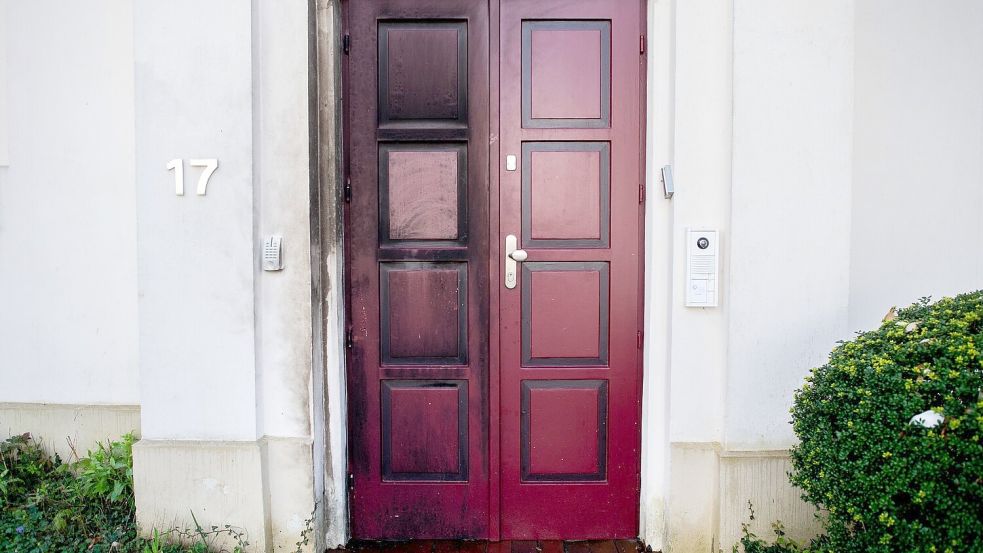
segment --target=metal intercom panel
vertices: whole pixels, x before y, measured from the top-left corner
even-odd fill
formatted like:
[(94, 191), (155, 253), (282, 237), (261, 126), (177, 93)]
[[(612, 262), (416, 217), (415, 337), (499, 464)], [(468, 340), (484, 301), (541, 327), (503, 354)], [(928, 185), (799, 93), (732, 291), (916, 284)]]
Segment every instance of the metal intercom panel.
[(685, 305), (689, 307), (716, 307), (718, 303), (719, 243), (719, 234), (717, 230), (707, 229), (687, 229), (687, 236)]

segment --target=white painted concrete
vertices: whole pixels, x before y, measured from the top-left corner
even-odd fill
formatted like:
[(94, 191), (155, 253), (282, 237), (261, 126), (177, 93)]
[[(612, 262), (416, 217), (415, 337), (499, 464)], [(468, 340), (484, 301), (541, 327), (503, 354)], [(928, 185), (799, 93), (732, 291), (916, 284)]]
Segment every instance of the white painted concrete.
[(0, 3), (7, 22), (0, 40), (6, 53), (6, 72), (0, 83), (0, 97), (7, 95), (7, 118), (0, 123), (9, 138), (9, 167), (0, 167), (0, 402), (87, 404), (137, 404), (140, 398), (137, 367), (137, 320), (136, 229), (134, 189), (133, 29), (130, 3), (103, 0), (74, 5), (51, 1), (9, 2)]
[[(242, 2), (229, 1), (204, 6), (192, 1), (164, 5), (142, 4), (136, 8), (138, 222), (141, 233), (140, 248), (141, 384), (147, 391), (143, 404), (144, 439), (138, 449), (138, 520), (145, 525), (185, 516), (180, 493), (159, 495), (187, 466), (205, 479), (223, 481), (222, 467), (241, 464), (257, 467), (259, 479), (240, 482), (243, 495), (236, 501), (206, 493), (193, 496), (196, 506), (214, 518), (239, 517), (252, 533), (263, 532), (254, 548), (279, 548), (297, 541), (316, 504), (325, 507), (315, 496), (315, 460), (326, 453), (312, 450), (313, 427), (316, 417), (312, 375), (312, 299), (309, 131), (308, 5), (304, 0)], [(218, 157), (220, 165), (205, 196), (174, 196), (171, 174), (162, 170), (169, 158)], [(278, 272), (263, 272), (258, 257), (264, 236), (282, 234), (285, 269)], [(202, 464), (195, 446), (200, 443), (210, 459)], [(171, 467), (160, 475), (151, 473), (163, 466)]]
[[(728, 261), (732, 99), (732, 9), (731, 2), (702, 1), (654, 4), (655, 17), (669, 18), (660, 28), (672, 38), (651, 37), (650, 69), (653, 73), (648, 128), (651, 143), (672, 165), (677, 190), (671, 202), (659, 198), (660, 179), (650, 176), (648, 200), (649, 212), (647, 298), (650, 302), (648, 309), (644, 442), (645, 491), (642, 498), (643, 538), (668, 550), (687, 550), (710, 545), (715, 518), (716, 473), (715, 446), (722, 438), (728, 306)], [(721, 307), (696, 309), (684, 307), (685, 232), (690, 227), (715, 228), (721, 232)], [(661, 86), (657, 78), (669, 71), (670, 86)], [(685, 473), (677, 464), (689, 467)]]
[[(254, 192), (252, 32), (251, 4), (229, 0), (205, 4), (186, 0), (179, 2), (137, 4), (134, 13), (136, 80), (136, 167), (139, 252), (140, 375), (144, 437), (152, 439), (255, 440), (260, 436), (257, 389), (254, 222), (258, 209)], [(172, 174), (163, 168), (170, 159), (218, 157), (220, 168), (212, 175), (207, 196), (175, 196)], [(186, 166), (186, 178), (194, 178), (195, 172)]]
[(838, 339), (845, 338), (849, 279), (853, 79), (853, 1), (843, 0), (817, 3), (806, 0), (742, 0), (734, 3), (734, 126), (730, 284), (730, 324), (728, 334), (726, 411), (724, 417), (727, 449), (783, 449), (795, 442), (788, 415), (793, 393), (809, 369), (823, 361)]
[(254, 166), (259, 215), (256, 243), (272, 233), (284, 236), (283, 257), (286, 269), (276, 272), (262, 272), (259, 263), (253, 264), (257, 301), (258, 400), (262, 409), (259, 434), (270, 436), (311, 437), (311, 364), (312, 354), (310, 220), (310, 175), (308, 115), (307, 5), (305, 0), (262, 0), (253, 11), (255, 39), (254, 70)]
[(672, 203), (663, 198), (661, 167), (672, 162), (673, 66), (674, 47), (673, 43), (674, 15), (672, 2), (649, 0), (647, 29), (648, 43), (647, 65), (646, 134), (646, 181), (647, 191), (645, 240), (648, 245), (645, 260), (645, 347), (643, 351), (644, 372), (643, 380), (640, 522), (640, 536), (655, 550), (663, 549), (665, 541), (665, 499), (667, 495), (669, 414), (668, 390), (669, 384), (671, 291), (672, 273)]
[[(672, 203), (673, 252), (671, 340), (669, 436), (672, 442), (717, 442), (721, 441), (725, 375), (727, 322), (730, 309), (728, 283), (732, 101), (732, 11), (729, 3), (711, 0), (676, 3), (673, 134), (672, 157), (676, 190)], [(690, 227), (717, 228), (721, 236), (720, 308), (688, 308), (684, 306), (683, 286), (685, 275), (685, 231)], [(650, 243), (649, 248), (654, 251), (665, 244)]]
[(9, 149), (8, 126), (7, 103), (7, 46), (6, 46), (8, 34), (7, 29), (7, 9), (6, 4), (7, 0), (0, 0), (0, 168), (9, 165)]
[(849, 324), (850, 331), (875, 327), (891, 305), (907, 305), (920, 297), (950, 295), (983, 287), (983, 160), (983, 4), (974, 0), (962, 0), (940, 3), (915, 0), (872, 0), (857, 3), (856, 36), (855, 118)]

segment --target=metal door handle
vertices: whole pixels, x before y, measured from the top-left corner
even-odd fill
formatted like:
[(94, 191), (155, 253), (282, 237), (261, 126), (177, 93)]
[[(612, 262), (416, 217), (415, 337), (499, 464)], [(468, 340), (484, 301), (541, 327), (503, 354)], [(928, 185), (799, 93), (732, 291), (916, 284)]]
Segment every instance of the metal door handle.
[(506, 236), (505, 243), (505, 287), (509, 289), (515, 289), (517, 282), (517, 263), (526, 260), (528, 256), (527, 252), (517, 247), (518, 245), (517, 237), (511, 234)]

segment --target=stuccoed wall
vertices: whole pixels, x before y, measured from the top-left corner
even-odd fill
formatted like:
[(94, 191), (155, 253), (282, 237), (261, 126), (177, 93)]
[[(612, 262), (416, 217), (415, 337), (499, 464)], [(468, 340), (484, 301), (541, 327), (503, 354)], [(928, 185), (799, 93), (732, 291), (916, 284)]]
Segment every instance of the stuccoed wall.
[(855, 116), (849, 330), (857, 330), (874, 327), (892, 305), (906, 305), (925, 295), (938, 297), (983, 288), (983, 216), (983, 112), (983, 4), (974, 0), (960, 0), (940, 3), (917, 0), (875, 0), (856, 3)]
[[(144, 528), (186, 523), (191, 509), (204, 525), (234, 524), (248, 529), (252, 550), (293, 549), (315, 508), (314, 451), (315, 408), (312, 399), (312, 323), (311, 315), (308, 3), (301, 0), (244, 3), (234, 0), (205, 3), (190, 1), (137, 4), (134, 9), (136, 81), (136, 170), (140, 300), (139, 305), (143, 439), (134, 447), (138, 518)], [(261, 271), (261, 244), (268, 234), (283, 235), (284, 271)], [(187, 164), (194, 158), (217, 158), (219, 163), (204, 197), (194, 194), (198, 171)], [(173, 175), (164, 165), (173, 158), (185, 159), (186, 195), (175, 195)]]
[[(75, 404), (138, 404), (137, 263), (134, 169), (133, 11), (128, 2), (101, 0), (77, 4), (48, 1), (1, 1), (0, 9), (0, 55), (3, 59), (0, 108), (0, 134), (7, 140), (7, 165), (0, 158), (0, 402)], [(46, 439), (62, 441), (71, 429), (54, 427)], [(0, 419), (0, 431), (13, 430)]]
[[(767, 535), (770, 521), (781, 518), (794, 536), (806, 537), (816, 528), (813, 511), (786, 482), (787, 448), (794, 444), (787, 408), (808, 369), (822, 363), (837, 340), (877, 324), (890, 305), (906, 304), (925, 294), (952, 294), (980, 287), (983, 282), (983, 224), (977, 214), (983, 205), (983, 102), (983, 81), (978, 70), (983, 47), (983, 10), (974, 2), (954, 2), (942, 7), (923, 1), (853, 3), (848, 0), (826, 3), (736, 0), (732, 2), (650, 3), (649, 117), (650, 164), (674, 163), (677, 191), (669, 206), (650, 206), (644, 470), (642, 525), (647, 542), (670, 551), (728, 550), (737, 538), (751, 499), (757, 511), (756, 532)], [(682, 242), (664, 239), (696, 224), (722, 229), (722, 305), (710, 314), (681, 308)], [(649, 189), (659, 190), (661, 179), (650, 169)], [(663, 289), (667, 264), (675, 285)], [(662, 329), (671, 336), (663, 343), (656, 334)]]

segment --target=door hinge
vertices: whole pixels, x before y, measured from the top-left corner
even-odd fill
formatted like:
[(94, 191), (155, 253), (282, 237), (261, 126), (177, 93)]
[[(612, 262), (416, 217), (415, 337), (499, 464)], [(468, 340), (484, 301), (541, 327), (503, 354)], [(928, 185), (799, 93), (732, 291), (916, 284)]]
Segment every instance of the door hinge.
[(350, 179), (350, 177), (346, 177), (345, 182), (343, 193), (345, 203), (350, 203), (352, 198), (352, 189)]
[(637, 331), (636, 340), (637, 348), (639, 349), (643, 349), (643, 340), (644, 342), (643, 336), (644, 336), (642, 331)]
[(640, 35), (639, 47), (639, 51), (641, 55), (644, 55), (646, 51), (646, 39), (645, 35)]
[(345, 336), (345, 345), (346, 349), (352, 349), (354, 345), (353, 329), (347, 328)]
[(646, 194), (646, 187), (644, 183), (640, 183), (639, 186), (639, 195), (638, 199), (639, 203), (643, 203), (645, 202)]
[(350, 34), (343, 34), (342, 45), (343, 53), (346, 55), (350, 54), (351, 46), (351, 38)]
[(348, 474), (347, 483), (349, 491), (350, 492), (354, 492), (355, 486), (355, 476), (352, 472)]

